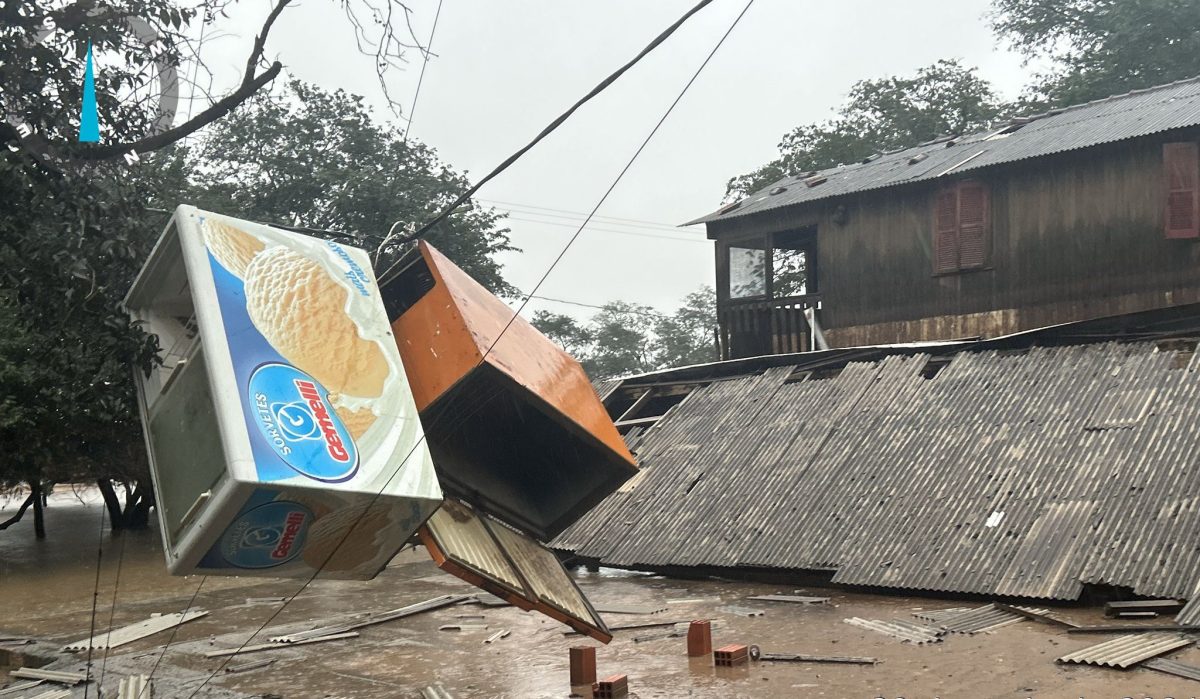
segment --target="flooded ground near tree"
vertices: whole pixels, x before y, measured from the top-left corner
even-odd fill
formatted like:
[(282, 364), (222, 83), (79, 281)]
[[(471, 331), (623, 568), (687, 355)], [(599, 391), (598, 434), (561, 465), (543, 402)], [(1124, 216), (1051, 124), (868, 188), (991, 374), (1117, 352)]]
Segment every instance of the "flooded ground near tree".
[[(859, 593), (840, 589), (806, 588), (801, 594), (830, 597), (828, 605), (803, 605), (747, 600), (754, 595), (796, 592), (787, 586), (712, 580), (682, 580), (606, 569), (598, 573), (576, 572), (579, 583), (595, 604), (650, 604), (667, 610), (647, 616), (605, 614), (609, 624), (714, 618), (714, 647), (728, 643), (758, 644), (764, 652), (876, 657), (876, 666), (758, 663), (742, 668), (714, 668), (709, 660), (688, 660), (683, 637), (634, 642), (657, 630), (619, 631), (607, 646), (564, 633), (566, 627), (540, 615), (506, 607), (454, 606), (362, 629), (358, 638), (262, 652), (232, 661), (275, 660), (267, 666), (235, 674), (216, 673), (209, 685), (256, 695), (275, 694), (284, 697), (419, 697), (423, 687), (439, 682), (456, 697), (565, 698), (573, 693), (568, 681), (568, 648), (573, 645), (597, 645), (598, 675), (628, 674), (631, 697), (656, 697), (1192, 697), (1200, 695), (1200, 684), (1145, 669), (1120, 670), (1055, 664), (1055, 658), (1109, 637), (1073, 634), (1028, 621), (973, 636), (952, 636), (937, 644), (915, 646), (842, 622), (849, 617), (914, 620), (912, 612), (982, 604), (978, 602)], [(436, 569), (421, 549), (405, 551), (378, 578), (368, 582), (316, 580), (280, 613), (277, 598), (294, 595), (302, 581), (167, 576), (157, 531), (131, 532), (115, 537), (103, 527), (98, 495), (89, 489), (76, 495), (60, 487), (46, 512), (48, 540), (34, 540), (31, 515), (0, 535), (0, 636), (29, 636), (62, 644), (88, 637), (94, 615), (98, 630), (134, 623), (157, 613), (181, 612), (195, 595), (194, 607), (211, 611), (208, 616), (180, 626), (155, 675), (218, 671), (221, 661), (203, 657), (206, 651), (239, 646), (265, 624), (269, 630), (327, 620), (353, 613), (389, 610), (445, 594), (475, 592), (472, 587)], [(171, 633), (165, 632), (111, 650), (109, 660), (150, 670)], [(1056, 613), (1080, 624), (1105, 624), (1098, 608), (1062, 607)], [(486, 629), (457, 632), (438, 630), (465, 615), (483, 615)], [(1200, 650), (1192, 646), (1171, 654), (1170, 658), (1200, 666)], [(483, 641), (500, 628), (512, 634), (489, 645)], [(14, 513), (19, 501), (8, 501), (0, 511), (0, 520)], [(763, 616), (740, 616), (740, 608), (761, 610)], [(93, 666), (101, 669), (104, 655), (98, 653)], [(251, 643), (267, 640), (260, 632)]]

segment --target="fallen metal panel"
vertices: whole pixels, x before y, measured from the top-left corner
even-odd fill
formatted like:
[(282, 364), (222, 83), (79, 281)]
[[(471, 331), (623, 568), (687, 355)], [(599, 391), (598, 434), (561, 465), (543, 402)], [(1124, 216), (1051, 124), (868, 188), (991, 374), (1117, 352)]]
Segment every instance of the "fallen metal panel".
[(890, 636), (915, 645), (941, 642), (942, 636), (938, 629), (905, 620), (871, 620), (854, 617), (843, 620), (846, 623)]
[(423, 699), (454, 699), (453, 695), (442, 685), (438, 684), (429, 686), (425, 688), (421, 692)]
[(943, 620), (972, 610), (969, 608), (949, 608), (938, 610), (924, 610), (912, 613), (912, 616), (922, 621), (936, 625)]
[(820, 656), (795, 654), (761, 653), (759, 657), (760, 661), (825, 663), (840, 664), (866, 664), (873, 665), (879, 662), (877, 658), (868, 657), (838, 656)]
[(30, 699), (70, 699), (73, 693), (71, 690), (63, 689), (57, 689), (53, 690), (48, 690), (32, 696)]
[(145, 675), (132, 675), (121, 678), (118, 690), (118, 699), (153, 699), (154, 691), (149, 676)]
[[(1026, 616), (1016, 612), (1002, 609), (993, 603), (979, 608), (964, 611), (954, 615), (943, 618), (937, 625), (942, 631), (952, 634), (965, 634), (970, 635), (990, 631), (1026, 620)], [(1029, 613), (1042, 614), (1049, 613), (1048, 609), (1026, 609)]]
[(600, 613), (621, 614), (635, 614), (648, 615), (664, 612), (669, 609), (664, 606), (614, 603), (598, 603), (593, 605), (595, 610)]
[(239, 650), (237, 648), (206, 652), (204, 657), (211, 658), (245, 654), (255, 652), (288, 648), (301, 645), (353, 638), (360, 636), (359, 632), (345, 632), (330, 635), (287, 642), (272, 642), (245, 646)]
[(807, 605), (818, 604), (825, 604), (829, 601), (828, 597), (793, 596), (789, 595), (762, 595), (748, 597), (749, 600), (762, 601), (787, 602)]
[(15, 684), (0, 690), (0, 696), (5, 696), (33, 688), (42, 684), (45, 680), (33, 680), (33, 681)]
[(457, 604), (470, 597), (466, 595), (445, 595), (384, 613), (363, 615), (346, 621), (305, 631), (272, 637), (267, 640), (273, 643), (292, 643), (335, 635), (358, 629)]
[(1200, 681), (1200, 667), (1183, 663), (1165, 658), (1152, 658), (1141, 663), (1141, 667), (1150, 669), (1188, 679)]
[(1192, 640), (1180, 634), (1167, 632), (1150, 632), (1129, 636), (1125, 636), (1081, 649), (1057, 659), (1058, 663), (1077, 663), (1122, 668), (1128, 668), (1144, 660), (1193, 644)]
[(121, 628), (98, 634), (89, 639), (84, 639), (64, 646), (64, 651), (86, 651), (89, 646), (95, 649), (113, 648), (126, 644), (207, 615), (209, 611), (197, 610), (190, 610), (186, 612), (165, 614)]
[(999, 603), (995, 603), (996, 607), (1025, 617), (1031, 620), (1060, 628), (1078, 628), (1077, 624), (1058, 617), (1048, 611), (1034, 610), (1024, 607), (1020, 607)]
[(86, 681), (88, 677), (85, 673), (60, 671), (23, 667), (9, 672), (10, 676), (15, 678), (41, 680), (73, 685)]

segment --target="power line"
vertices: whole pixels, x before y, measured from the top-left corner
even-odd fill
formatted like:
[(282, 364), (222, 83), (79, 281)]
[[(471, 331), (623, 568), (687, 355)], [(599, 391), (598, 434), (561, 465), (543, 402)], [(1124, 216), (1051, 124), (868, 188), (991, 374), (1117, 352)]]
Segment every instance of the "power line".
[[(652, 233), (648, 233), (591, 227), (589, 230), (597, 232), (604, 232), (637, 237), (654, 238), (685, 243), (696, 243), (707, 244), (711, 241), (704, 239), (691, 239), (674, 237)], [(508, 220), (530, 223), (569, 228), (577, 228), (576, 224), (523, 218), (510, 216)]]
[(582, 302), (522, 293), (521, 295), (528, 298), (588, 308), (602, 310), (607, 310), (622, 314), (635, 315), (642, 315), (659, 318), (669, 318), (669, 315), (652, 309), (631, 311), (632, 310), (617, 310), (613, 309), (608, 306), (591, 304)]
[[(348, 538), (350, 534), (378, 499), (409, 458), (423, 442), (430, 429), (426, 429), (418, 441), (404, 458), (371, 501), (328, 554), (312, 575), (307, 578), (298, 590), (289, 597), (240, 645), (235, 653), (225, 657), (218, 667), (189, 695), (188, 699), (195, 697), (228, 662), (272, 621), (298, 596), (312, 583)], [(718, 50), (755, 1), (750, 0), (702, 63), (598, 202), (589, 216), (594, 215), (616, 187)], [(534, 141), (509, 159), (489, 177), (499, 173), (559, 124), (582, 103), (601, 90), (678, 28), (687, 19), (712, 1), (703, 0), (645, 49), (632, 61), (595, 89), (583, 100), (557, 120)], [(581, 233), (586, 225), (586, 220), (568, 242), (530, 293), (535, 294)], [(527, 298), (502, 329), (480, 359), (476, 366), (482, 365), (527, 304)], [(456, 204), (412, 237), (416, 238), (450, 213)], [(468, 198), (475, 190), (470, 190), (462, 198)], [(482, 408), (486, 401), (480, 401), (477, 410)]]
[(423, 61), (417, 84), (414, 93), (412, 104), (403, 134), (402, 140), (405, 144), (414, 118), (423, 80), (432, 50), (433, 43), (442, 7), (442, 0), (439, 0), (436, 10), (429, 38), (423, 54)]
[[(531, 209), (562, 214), (569, 214), (579, 218), (586, 216), (586, 212), (580, 212), (576, 211), (494, 200), (476, 197), (476, 201), (490, 204), (510, 209)], [(657, 227), (680, 232), (679, 227), (669, 224), (644, 220), (597, 215), (593, 218), (604, 221), (630, 223), (644, 226)], [(539, 214), (543, 216), (552, 214)]]
[[(431, 229), (450, 215), (489, 181), (505, 170), (567, 120), (574, 112), (609, 86), (668, 38), (692, 16), (712, 2), (712, 0), (701, 0), (699, 2), (657, 37), (632, 59), (606, 78), (538, 134), (535, 138), (509, 157), (474, 185), (469, 188), (439, 214), (412, 234), (403, 238), (402, 242), (419, 239)], [(379, 277), (381, 285), (390, 281), (390, 274), (396, 267), (397, 261)]]

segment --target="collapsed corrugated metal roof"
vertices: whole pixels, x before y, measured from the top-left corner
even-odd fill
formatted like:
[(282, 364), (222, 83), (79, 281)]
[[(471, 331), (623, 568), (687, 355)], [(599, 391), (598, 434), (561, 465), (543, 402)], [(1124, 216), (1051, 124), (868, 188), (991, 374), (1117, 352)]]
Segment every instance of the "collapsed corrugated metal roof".
[(1138, 342), (957, 352), (935, 371), (927, 371), (929, 353), (900, 353), (850, 361), (836, 371), (797, 375), (791, 366), (765, 368), (758, 374), (718, 380), (696, 389), (632, 442), (641, 462), (641, 473), (559, 536), (551, 545), (609, 565), (656, 570), (757, 568), (833, 572), (833, 583), (1041, 598), (1075, 599), (1087, 583), (1125, 586), (1142, 595), (1189, 598), (1200, 576), (1200, 468), (1200, 368), (1190, 346)]
[(1111, 97), (1016, 121), (1000, 129), (948, 139), (944, 138), (862, 162), (798, 176), (785, 177), (735, 203), (683, 225), (728, 220), (781, 207), (827, 199), (832, 197), (965, 173), (1000, 164), (1071, 151), (1172, 130), (1200, 125), (1200, 77)]

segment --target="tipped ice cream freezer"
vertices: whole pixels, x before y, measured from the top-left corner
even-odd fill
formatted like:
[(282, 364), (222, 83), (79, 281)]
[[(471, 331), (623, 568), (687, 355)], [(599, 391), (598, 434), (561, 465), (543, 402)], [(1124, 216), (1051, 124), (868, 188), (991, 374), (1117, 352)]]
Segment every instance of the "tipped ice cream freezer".
[(373, 578), (437, 508), (442, 498), (412, 393), (365, 251), (181, 205), (125, 300), (130, 314), (158, 337), (164, 362), (148, 375), (138, 374), (139, 397), (169, 570), (175, 574), (307, 576), (319, 567), (327, 577)]

